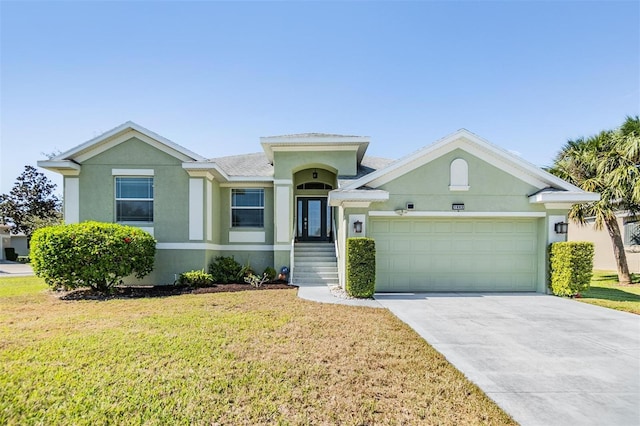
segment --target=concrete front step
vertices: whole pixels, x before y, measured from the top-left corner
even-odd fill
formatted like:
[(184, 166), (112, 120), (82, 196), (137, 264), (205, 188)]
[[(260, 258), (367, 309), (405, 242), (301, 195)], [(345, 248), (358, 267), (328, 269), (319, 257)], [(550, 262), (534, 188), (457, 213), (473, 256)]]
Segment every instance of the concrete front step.
[(297, 243), (294, 248), (294, 283), (300, 285), (339, 285), (337, 262), (335, 251), (334, 243)]

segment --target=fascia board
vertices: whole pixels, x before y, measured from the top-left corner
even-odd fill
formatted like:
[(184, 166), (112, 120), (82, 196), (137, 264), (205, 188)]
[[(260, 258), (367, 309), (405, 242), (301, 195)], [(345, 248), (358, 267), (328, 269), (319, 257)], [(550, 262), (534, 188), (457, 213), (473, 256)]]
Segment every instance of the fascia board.
[(551, 186), (570, 191), (581, 191), (581, 189), (545, 171), (523, 159), (491, 143), (465, 129), (462, 129), (441, 139), (379, 170), (350, 183), (344, 189), (353, 189), (365, 185), (377, 187), (432, 161), (455, 149), (460, 148), (496, 167), (540, 189)]
[(293, 152), (298, 151), (302, 152), (315, 151), (356, 151), (356, 155), (359, 163), (361, 162), (364, 155), (369, 144), (369, 137), (344, 137), (330, 138), (314, 137), (298, 139), (278, 138), (260, 138), (262, 147), (271, 163), (274, 161), (274, 152)]
[(383, 202), (389, 200), (389, 194), (387, 191), (377, 190), (354, 190), (350, 191), (335, 190), (328, 192), (328, 199), (330, 204), (335, 206), (347, 202)]
[(591, 192), (579, 191), (549, 191), (547, 192), (543, 192), (530, 196), (529, 199), (530, 203), (534, 204), (563, 203), (570, 203), (574, 204), (600, 201), (600, 194)]
[[(206, 159), (177, 144), (172, 141), (157, 134), (133, 122), (129, 121), (57, 156), (52, 160), (65, 160), (73, 158), (83, 161), (100, 153), (113, 146), (113, 140), (116, 140), (115, 146), (128, 138), (118, 140), (118, 136), (125, 135), (130, 131), (134, 131), (138, 133), (145, 142), (150, 143), (156, 147), (183, 161), (192, 160), (202, 161)], [(160, 145), (164, 145), (167, 148), (163, 149)]]
[(79, 171), (81, 170), (81, 165), (69, 160), (43, 160), (37, 162), (38, 167), (44, 168), (50, 170), (54, 170), (65, 169)]
[(229, 177), (217, 164), (209, 162), (182, 162), (182, 168), (190, 174), (194, 174), (194, 176), (203, 172), (210, 172), (217, 179), (221, 181), (228, 181)]

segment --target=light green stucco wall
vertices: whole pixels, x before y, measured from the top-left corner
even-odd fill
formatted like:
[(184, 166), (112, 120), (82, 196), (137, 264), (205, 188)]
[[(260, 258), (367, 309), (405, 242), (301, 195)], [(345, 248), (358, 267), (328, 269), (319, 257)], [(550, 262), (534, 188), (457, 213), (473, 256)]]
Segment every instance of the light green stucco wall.
[[(537, 191), (536, 187), (518, 179), (511, 175), (462, 150), (457, 149), (388, 183), (382, 185), (378, 188), (388, 191), (390, 195), (388, 202), (372, 204), (371, 210), (389, 210), (404, 209), (407, 202), (414, 202), (416, 211), (452, 211), (451, 203), (465, 203), (465, 211), (544, 211), (544, 206), (529, 203), (528, 196)], [(450, 171), (450, 163), (458, 157), (468, 161), (469, 191), (450, 191), (449, 187)]]
[(79, 178), (80, 214), (80, 221), (93, 220), (108, 222), (115, 222), (115, 178), (112, 174), (112, 169), (154, 169), (154, 224), (141, 224), (141, 226), (153, 226), (155, 238), (160, 241), (188, 242), (188, 174), (181, 167), (181, 161), (135, 138), (133, 138), (83, 162)]
[[(247, 244), (253, 245), (260, 244), (273, 244), (274, 238), (274, 192), (272, 187), (264, 187), (264, 200), (265, 204), (264, 211), (264, 228), (248, 227), (231, 227), (231, 193), (233, 188), (227, 187), (221, 187), (219, 193), (219, 204), (217, 204), (219, 217), (220, 241), (221, 244), (229, 244), (229, 232), (265, 232), (265, 243), (259, 243), (252, 242)], [(234, 186), (234, 188), (258, 188), (253, 186)], [(235, 244), (244, 244), (242, 243), (232, 243)]]
[(355, 175), (357, 171), (357, 163), (356, 152), (344, 151), (328, 152), (330, 151), (311, 151), (307, 152), (274, 152), (274, 177), (277, 179), (292, 179), (293, 173), (303, 169), (309, 169), (318, 168), (318, 171), (327, 166), (334, 169), (338, 175), (351, 176)]

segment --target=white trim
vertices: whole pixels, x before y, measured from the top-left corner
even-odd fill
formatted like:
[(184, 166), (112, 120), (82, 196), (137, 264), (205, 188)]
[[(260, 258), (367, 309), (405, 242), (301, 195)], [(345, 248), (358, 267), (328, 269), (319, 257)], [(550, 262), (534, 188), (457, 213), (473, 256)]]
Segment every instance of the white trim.
[(154, 176), (154, 169), (112, 169), (112, 176)]
[(277, 186), (275, 192), (276, 230), (276, 242), (286, 242), (290, 241), (291, 216), (290, 201), (290, 186)]
[(291, 179), (274, 179), (273, 181), (274, 185), (288, 185), (292, 186), (293, 184), (293, 180)]
[(188, 225), (189, 231), (189, 240), (204, 240), (204, 202), (203, 198), (204, 184), (204, 179), (192, 178), (189, 181), (189, 221)]
[(567, 222), (567, 218), (565, 216), (555, 215), (550, 215), (548, 219), (548, 244), (559, 242), (563, 242), (567, 240), (567, 234), (557, 234), (555, 231), (555, 223), (560, 222)]
[(207, 221), (206, 228), (207, 240), (213, 240), (213, 210), (212, 191), (213, 185), (211, 180), (206, 180), (206, 223)]
[(37, 165), (42, 168), (56, 172), (61, 174), (64, 176), (79, 176), (81, 169), (81, 165), (69, 160), (60, 160), (56, 161), (50, 160), (46, 160), (42, 161), (37, 161)]
[[(150, 227), (138, 226), (138, 228), (144, 231), (149, 233), (152, 236), (154, 236), (154, 227)], [(133, 226), (135, 226), (134, 224)]]
[(332, 206), (344, 205), (344, 203), (368, 203), (363, 207), (368, 207), (370, 203), (387, 201), (389, 198), (389, 192), (382, 190), (346, 190), (339, 189), (335, 190), (328, 191), (328, 203)]
[(440, 211), (411, 211), (401, 210), (397, 214), (396, 211), (371, 211), (368, 213), (370, 217), (442, 217), (480, 218), (489, 217), (535, 218), (546, 217), (546, 212), (472, 212)]
[(377, 187), (409, 172), (442, 156), (454, 150), (459, 148), (500, 169), (540, 189), (551, 186), (570, 191), (582, 191), (581, 189), (547, 172), (519, 157), (495, 145), (465, 129), (461, 129), (393, 163), (388, 166), (349, 183), (344, 189), (355, 189), (365, 185)]
[(266, 233), (263, 231), (229, 231), (229, 243), (262, 243), (266, 241)]
[(188, 243), (166, 242), (164, 243), (156, 243), (156, 249), (161, 250), (209, 250), (232, 251), (290, 251), (292, 247), (288, 244), (274, 245), (231, 245), (233, 244), (224, 245), (200, 242), (201, 243)]
[(544, 205), (545, 209), (550, 210), (569, 210), (573, 207), (574, 203), (545, 203)]
[(79, 223), (80, 218), (79, 215), (79, 204), (80, 200), (79, 187), (79, 178), (75, 177), (64, 177), (64, 223), (67, 224)]
[(450, 191), (468, 191), (470, 188), (470, 186), (455, 185), (450, 185), (449, 188)]
[[(73, 158), (81, 162), (98, 154), (115, 145), (112, 144), (112, 137), (123, 142), (132, 137), (131, 133), (134, 132), (141, 136), (140, 139), (148, 143), (152, 142), (155, 147), (183, 161), (192, 160), (204, 160), (206, 159), (169, 140), (131, 121), (128, 121), (88, 141), (57, 156), (52, 159), (53, 161), (62, 160), (66, 160)], [(103, 149), (102, 144), (110, 146)], [(164, 145), (163, 149), (156, 145)], [(124, 134), (125, 138), (121, 139)]]
[(571, 204), (587, 202), (594, 202), (600, 200), (600, 194), (579, 190), (577, 191), (542, 191), (529, 197), (529, 202), (532, 203), (572, 203)]
[(247, 178), (247, 180), (238, 180), (232, 179), (228, 182), (224, 183), (220, 183), (220, 187), (225, 188), (272, 188), (273, 186), (272, 180), (269, 178), (261, 181), (257, 178)]

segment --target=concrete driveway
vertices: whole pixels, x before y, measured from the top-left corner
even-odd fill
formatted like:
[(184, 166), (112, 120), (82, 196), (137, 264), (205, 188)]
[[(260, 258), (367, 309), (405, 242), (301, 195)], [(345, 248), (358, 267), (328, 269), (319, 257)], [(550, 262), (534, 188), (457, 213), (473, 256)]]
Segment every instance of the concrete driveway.
[(522, 425), (640, 425), (640, 316), (541, 294), (522, 294), (425, 293), (421, 294), (376, 294), (375, 299), (415, 330), (500, 406)]

